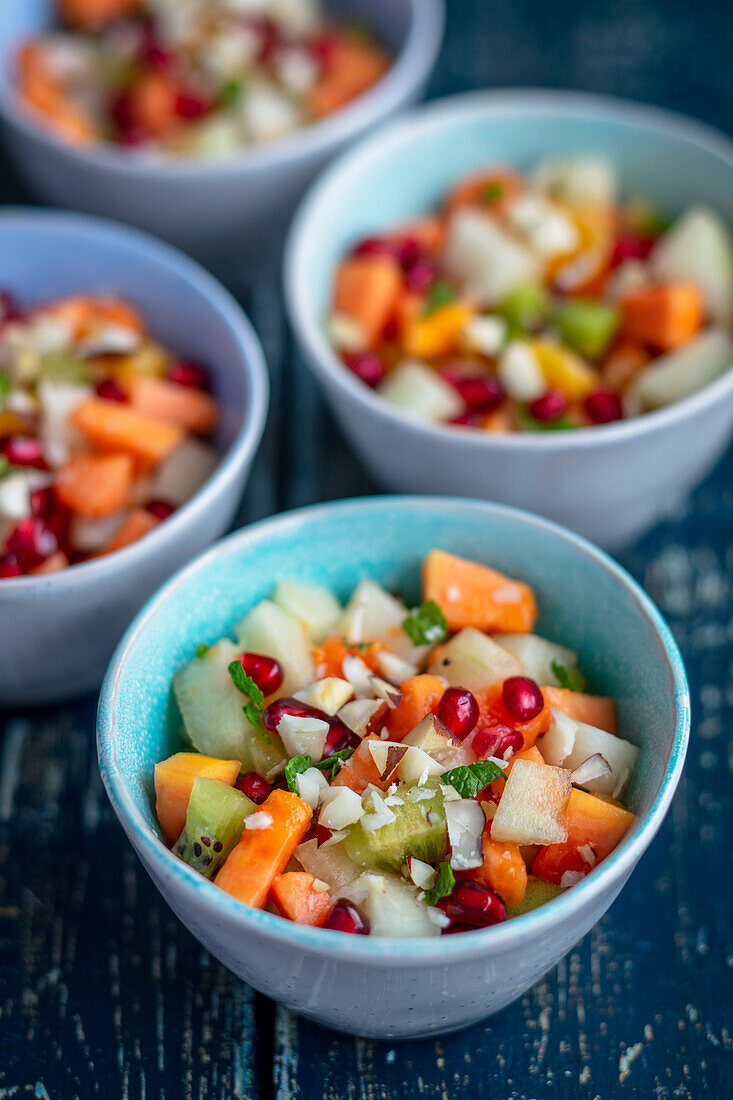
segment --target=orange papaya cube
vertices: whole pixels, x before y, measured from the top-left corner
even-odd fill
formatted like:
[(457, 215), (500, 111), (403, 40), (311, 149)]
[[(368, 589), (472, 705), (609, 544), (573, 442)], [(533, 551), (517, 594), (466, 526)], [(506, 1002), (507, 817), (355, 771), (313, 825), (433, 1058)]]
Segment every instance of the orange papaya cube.
[(616, 847), (634, 821), (634, 815), (623, 807), (610, 800), (573, 787), (568, 803), (566, 819), (567, 837), (565, 841), (542, 847), (532, 863), (532, 872), (536, 877), (559, 884), (566, 871), (587, 873)]
[(145, 509), (140, 508), (132, 511), (113, 537), (95, 556), (102, 556), (119, 550), (139, 540), (156, 527), (159, 521), (149, 512)]
[(332, 677), (344, 678), (343, 665), (344, 658), (349, 654), (360, 657), (372, 672), (380, 675), (378, 663), (376, 659), (383, 646), (378, 642), (371, 643), (367, 648), (363, 648), (359, 645), (348, 646), (342, 637), (334, 636), (326, 639), (319, 645), (313, 647), (313, 660), (317, 679)]
[(401, 684), (401, 699), (399, 705), (390, 712), (387, 722), (391, 740), (401, 741), (429, 714), (435, 712), (445, 690), (445, 683), (438, 675), (422, 674), (404, 680)]
[(56, 496), (65, 506), (79, 515), (90, 518), (101, 518), (122, 510), (129, 504), (135, 464), (129, 454), (110, 454), (106, 455), (78, 455), (71, 458), (58, 472), (54, 488)]
[(505, 904), (514, 906), (520, 904), (525, 895), (527, 883), (527, 868), (518, 844), (493, 840), (490, 834), (490, 823), (488, 823), (483, 836), (483, 863), (473, 870), (459, 873), (456, 877), (460, 879), (467, 878), (480, 883), (495, 892)]
[(182, 429), (159, 419), (145, 415), (126, 404), (98, 399), (82, 401), (71, 414), (71, 422), (91, 444), (100, 450), (122, 452), (132, 455), (140, 469), (147, 471), (163, 460), (183, 439), (185, 434)]
[(435, 601), (441, 608), (451, 631), (456, 631), (469, 626), (489, 633), (531, 633), (537, 617), (537, 608), (533, 592), (528, 585), (511, 579), (485, 565), (466, 560), (441, 550), (432, 550), (423, 563), (423, 597), (425, 601)]
[(307, 98), (306, 110), (310, 117), (319, 118), (332, 113), (366, 91), (381, 79), (389, 67), (389, 59), (386, 53), (374, 44), (356, 36), (335, 34), (319, 77)]
[(69, 566), (69, 561), (67, 556), (64, 552), (59, 550), (52, 554), (37, 566), (29, 571), (35, 575), (41, 575), (50, 574), (61, 571)]
[(615, 735), (617, 731), (616, 705), (613, 698), (596, 696), (557, 687), (545, 686), (541, 688), (547, 706), (561, 711), (576, 721), (585, 723)]
[(361, 743), (350, 758), (345, 762), (331, 782), (331, 786), (345, 786), (359, 794), (363, 793), (369, 785), (373, 785), (386, 790), (392, 779), (380, 780), (380, 771), (373, 758), (369, 748), (370, 741), (382, 740), (375, 735), (369, 735), (363, 739)]
[(60, 18), (70, 26), (83, 30), (93, 30), (98, 29), (136, 10), (140, 5), (140, 0), (58, 0), (57, 6)]
[(165, 841), (170, 847), (174, 844), (183, 830), (194, 779), (199, 776), (216, 779), (233, 786), (239, 773), (241, 762), (234, 760), (223, 760), (193, 752), (180, 752), (155, 765), (154, 782), (156, 797), (156, 814)]
[(448, 213), (465, 206), (478, 206), (498, 215), (504, 214), (515, 198), (526, 189), (526, 184), (522, 177), (512, 169), (504, 166), (497, 166), (468, 176), (458, 183), (449, 194), (446, 205)]
[(336, 274), (334, 307), (337, 314), (343, 314), (355, 321), (367, 345), (373, 348), (399, 304), (402, 287), (402, 275), (398, 262), (389, 256), (371, 255), (349, 257), (340, 264)]
[(117, 297), (80, 294), (66, 297), (38, 307), (32, 314), (47, 320), (53, 320), (62, 322), (69, 326), (75, 339), (80, 339), (93, 333), (95, 329), (108, 325), (114, 325), (130, 329), (139, 335), (145, 332), (145, 324), (140, 314), (131, 304)]
[(651, 346), (660, 351), (668, 351), (688, 341), (697, 333), (704, 323), (705, 312), (702, 294), (695, 285), (684, 283), (668, 283), (659, 286), (643, 287), (624, 297), (621, 302), (622, 320), (622, 334), (630, 340)]
[(130, 403), (140, 413), (177, 426), (187, 431), (201, 435), (209, 435), (214, 429), (217, 422), (217, 404), (210, 395), (192, 387), (184, 386), (163, 379), (150, 376), (140, 376), (130, 380), (127, 387)]
[(311, 874), (304, 872), (285, 872), (274, 879), (271, 892), (271, 899), (275, 904), (283, 917), (295, 922), (320, 928), (328, 918), (333, 907), (334, 900), (328, 889), (318, 889), (324, 885)]

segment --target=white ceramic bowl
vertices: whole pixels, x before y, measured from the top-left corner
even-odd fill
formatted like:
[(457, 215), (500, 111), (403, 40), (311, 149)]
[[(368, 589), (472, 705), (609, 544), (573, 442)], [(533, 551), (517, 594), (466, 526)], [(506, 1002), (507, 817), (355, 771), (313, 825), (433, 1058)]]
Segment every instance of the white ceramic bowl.
[(514, 504), (567, 525), (606, 548), (619, 549), (646, 530), (708, 474), (730, 440), (733, 429), (733, 370), (695, 395), (668, 408), (616, 424), (573, 431), (498, 435), (423, 424), (409, 419), (357, 380), (341, 363), (327, 341), (324, 328), (336, 264), (354, 241), (411, 218), (437, 203), (448, 187), (464, 174), (495, 161), (529, 167), (545, 156), (592, 151), (608, 154), (617, 164), (625, 189), (654, 199), (665, 209), (676, 211), (692, 200), (709, 204), (733, 224), (733, 143), (721, 134), (671, 113), (599, 97), (567, 92), (503, 91), (456, 96), (418, 110), (347, 153), (313, 186), (296, 215), (289, 235), (285, 263), (285, 289), (290, 320), (302, 352), (320, 383), (345, 435), (370, 471), (388, 488), (404, 492), (448, 493)]
[(262, 256), (280, 231), (307, 184), (335, 153), (419, 98), (431, 71), (440, 45), (444, 19), (443, 0), (336, 0), (328, 5), (337, 20), (366, 22), (394, 54), (394, 63), (383, 79), (369, 92), (330, 117), (281, 140), (249, 150), (231, 158), (202, 163), (166, 159), (146, 160), (116, 147), (76, 148), (57, 138), (20, 105), (13, 84), (13, 57), (19, 43), (51, 26), (54, 0), (2, 0), (0, 7), (0, 115), (4, 123), (10, 153), (31, 186), (43, 198), (60, 205), (125, 221), (154, 233), (201, 256), (211, 257), (224, 247), (238, 250), (241, 264)]
[[(612, 903), (658, 829), (681, 775), (689, 729), (689, 698), (682, 660), (669, 630), (647, 597), (623, 570), (583, 540), (541, 519), (485, 503), (435, 498), (381, 497), (312, 507), (258, 523), (227, 538), (176, 576), (148, 603), (122, 640), (104, 681), (98, 716), (98, 748), (101, 774), (114, 809), (145, 868), (179, 918), (212, 953), (251, 985), (307, 1016), (342, 1031), (385, 1038), (407, 1038), (440, 1034), (461, 1028), (503, 1008), (530, 987), (584, 935)], [(327, 584), (345, 599), (365, 575), (418, 600), (421, 559), (436, 546), (492, 565), (534, 585), (540, 609), (538, 631), (576, 648), (593, 691), (614, 694), (623, 733), (642, 748), (627, 800), (637, 819), (616, 850), (580, 883), (546, 906), (494, 928), (434, 939), (393, 939), (355, 936), (292, 924), (273, 914), (242, 905), (177, 858), (163, 844), (154, 814), (154, 763), (183, 748), (180, 716), (172, 700), (171, 681), (175, 672), (194, 657), (197, 644), (219, 638), (285, 575)]]
[(156, 338), (179, 354), (209, 365), (221, 415), (217, 441), (222, 460), (204, 487), (170, 517), (140, 541), (109, 556), (80, 564), (53, 575), (0, 580), (0, 706), (47, 703), (97, 689), (112, 651), (136, 610), (163, 580), (227, 529), (236, 511), (264, 427), (268, 398), (268, 375), (258, 339), (237, 303), (210, 275), (190, 259), (142, 233), (90, 218), (37, 210), (11, 210), (0, 213), (0, 287), (9, 289), (24, 305), (90, 289), (120, 293), (139, 307)]

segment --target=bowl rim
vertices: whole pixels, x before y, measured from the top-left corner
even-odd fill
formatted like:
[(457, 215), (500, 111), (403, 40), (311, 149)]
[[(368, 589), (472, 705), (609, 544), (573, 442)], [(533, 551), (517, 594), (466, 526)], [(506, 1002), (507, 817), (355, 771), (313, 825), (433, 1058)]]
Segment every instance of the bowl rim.
[(32, 111), (25, 112), (20, 104), (12, 81), (0, 82), (0, 114), (6, 122), (51, 149), (62, 152), (98, 171), (162, 182), (208, 180), (214, 175), (226, 177), (248, 170), (272, 170), (318, 155), (327, 155), (330, 151), (368, 129), (396, 110), (431, 73), (441, 45), (445, 21), (445, 0), (405, 0), (409, 10), (409, 24), (406, 37), (389, 70), (372, 88), (322, 120), (300, 128), (285, 137), (250, 148), (245, 148), (231, 156), (204, 162), (190, 158), (140, 157), (112, 146), (76, 146), (65, 141), (35, 117)]
[(16, 598), (21, 599), (43, 586), (71, 586), (111, 574), (118, 568), (133, 567), (148, 554), (185, 535), (191, 523), (203, 517), (211, 502), (232, 483), (243, 466), (254, 458), (263, 433), (269, 405), (269, 377), (263, 350), (255, 330), (240, 305), (215, 277), (190, 257), (146, 232), (94, 216), (41, 208), (7, 207), (0, 211), (0, 236), (5, 228), (39, 232), (48, 238), (55, 235), (125, 247), (134, 252), (144, 262), (166, 267), (184, 278), (192, 294), (208, 301), (236, 341), (240, 354), (240, 369), (247, 388), (247, 406), (240, 426), (226, 453), (200, 489), (168, 518), (141, 539), (106, 556), (86, 561), (52, 574), (22, 576), (3, 580), (0, 586), (0, 603)]
[(529, 88), (461, 93), (439, 99), (413, 110), (340, 155), (307, 190), (291, 222), (284, 253), (283, 283), (286, 312), (300, 349), (312, 371), (327, 390), (337, 390), (365, 416), (379, 416), (389, 425), (435, 445), (439, 439), (467, 452), (547, 453), (614, 444), (670, 429), (682, 421), (702, 413), (733, 394), (733, 369), (729, 368), (723, 375), (697, 392), (666, 407), (614, 423), (578, 428), (569, 432), (514, 432), (498, 434), (422, 422), (399, 411), (358, 380), (343, 364), (326, 337), (324, 322), (310, 308), (307, 273), (312, 243), (311, 223), (323, 208), (338, 209), (339, 197), (351, 179), (358, 177), (364, 166), (383, 158), (385, 151), (398, 153), (405, 139), (430, 132), (436, 124), (442, 127), (474, 118), (522, 117), (528, 112), (541, 115), (566, 115), (575, 119), (619, 121), (699, 147), (728, 163), (733, 177), (733, 140), (713, 127), (678, 113), (624, 99), (583, 92)]
[[(557, 524), (512, 507), (458, 498), (391, 495), (349, 499), (305, 507), (262, 520), (219, 541), (169, 579), (140, 611), (120, 641), (104, 679), (97, 714), (97, 745), (100, 773), (115, 813), (148, 871), (156, 879), (187, 893), (194, 913), (206, 912), (214, 920), (226, 919), (245, 933), (250, 929), (276, 941), (321, 955), (408, 967), (416, 962), (449, 962), (521, 944), (527, 934), (544, 934), (579, 910), (586, 910), (626, 878), (654, 837), (668, 808), (682, 772), (689, 737), (690, 719), (689, 689), (682, 656), (669, 628), (650, 598), (622, 567), (588, 541)], [(467, 523), (497, 515), (525, 528), (546, 532), (611, 575), (649, 621), (662, 645), (673, 683), (676, 717), (663, 776), (650, 807), (635, 833), (627, 837), (589, 876), (552, 902), (501, 925), (447, 938), (346, 937), (332, 930), (297, 925), (271, 913), (247, 907), (222, 891), (179, 859), (157, 837), (133, 801), (117, 764), (116, 701), (124, 675), (127, 655), (139, 635), (147, 631), (163, 603), (198, 571), (218, 558), (236, 554), (251, 544), (264, 544), (272, 533), (280, 534), (337, 513), (346, 521), (353, 513), (372, 514), (377, 522), (380, 511), (395, 507), (411, 512), (449, 509)]]

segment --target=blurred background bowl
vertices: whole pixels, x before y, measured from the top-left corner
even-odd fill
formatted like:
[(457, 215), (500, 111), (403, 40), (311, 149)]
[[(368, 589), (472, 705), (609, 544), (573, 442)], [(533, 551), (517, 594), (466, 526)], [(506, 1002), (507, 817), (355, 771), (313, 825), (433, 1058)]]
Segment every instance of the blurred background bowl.
[(606, 155), (616, 164), (624, 192), (642, 194), (674, 213), (692, 202), (707, 204), (733, 223), (733, 143), (722, 134), (669, 112), (582, 93), (519, 90), (468, 94), (452, 97), (416, 111), (344, 155), (312, 188), (296, 215), (289, 235), (285, 263), (286, 300), (290, 321), (303, 355), (321, 385), (345, 435), (369, 471), (387, 488), (404, 492), (447, 493), (510, 503), (561, 522), (608, 549), (619, 550), (650, 527), (711, 471), (733, 434), (733, 370), (696, 394), (665, 409), (606, 426), (563, 432), (492, 434), (430, 425), (409, 419), (356, 379), (342, 364), (327, 339), (325, 330), (336, 264), (356, 241), (411, 219), (436, 205), (449, 187), (464, 175), (493, 163), (508, 163), (526, 170), (545, 157), (591, 152)]
[(218, 160), (145, 159), (113, 146), (75, 147), (58, 138), (22, 106), (14, 87), (14, 56), (21, 42), (53, 26), (54, 0), (2, 0), (0, 7), (0, 116), (4, 123), (10, 153), (27, 182), (40, 197), (55, 204), (118, 219), (147, 230), (210, 261), (220, 259), (223, 248), (238, 250), (239, 263), (254, 267), (276, 253), (278, 240), (303, 190), (325, 163), (345, 146), (419, 98), (434, 65), (441, 42), (444, 20), (443, 0), (335, 0), (325, 5), (336, 21), (362, 23), (369, 27), (395, 58), (388, 72), (371, 90), (331, 116), (282, 139)]
[(97, 689), (115, 645), (134, 613), (163, 580), (227, 529), (237, 509), (264, 426), (268, 401), (268, 376), (260, 344), (242, 310), (219, 283), (193, 261), (144, 234), (95, 219), (45, 211), (7, 209), (0, 214), (0, 284), (26, 305), (82, 291), (109, 292), (125, 297), (139, 309), (155, 339), (181, 356), (208, 364), (221, 417), (216, 442), (222, 460), (205, 485), (170, 517), (139, 541), (115, 553), (50, 575), (22, 577), (0, 582), (0, 705), (33, 705), (74, 696)]

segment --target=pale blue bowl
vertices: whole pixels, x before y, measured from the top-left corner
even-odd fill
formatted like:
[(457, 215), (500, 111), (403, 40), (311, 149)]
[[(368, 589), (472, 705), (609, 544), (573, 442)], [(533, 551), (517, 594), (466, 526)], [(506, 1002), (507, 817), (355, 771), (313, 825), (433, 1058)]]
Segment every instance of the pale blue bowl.
[[(225, 539), (173, 578), (140, 613), (120, 644), (105, 679), (98, 713), (98, 748), (101, 773), (113, 807), (146, 869), (181, 920), (218, 959), (256, 988), (323, 1024), (352, 1033), (383, 1037), (415, 1037), (455, 1030), (493, 1013), (519, 996), (576, 943), (611, 904), (661, 824), (681, 774), (689, 732), (689, 697), (683, 663), (670, 631), (646, 595), (620, 567), (585, 541), (552, 524), (511, 509), (480, 503), (437, 498), (385, 497), (317, 506), (258, 523)], [(161, 840), (153, 809), (153, 771), (155, 762), (184, 747), (170, 685), (175, 671), (193, 658), (198, 644), (216, 641), (282, 577), (292, 576), (332, 585), (344, 599), (365, 575), (418, 599), (420, 562), (434, 546), (485, 562), (529, 582), (536, 590), (541, 611), (538, 630), (578, 650), (592, 690), (616, 696), (623, 735), (642, 746), (640, 761), (628, 800), (638, 819), (617, 850), (581, 883), (542, 909), (495, 928), (440, 939), (396, 940), (357, 937), (299, 926), (236, 902), (171, 854)]]

